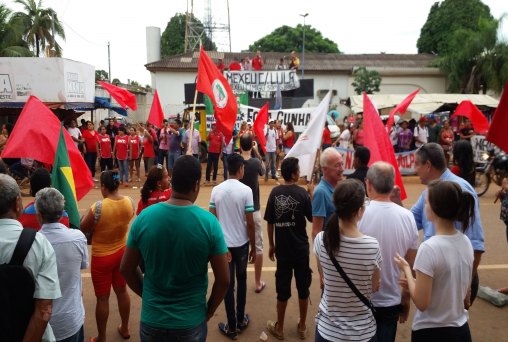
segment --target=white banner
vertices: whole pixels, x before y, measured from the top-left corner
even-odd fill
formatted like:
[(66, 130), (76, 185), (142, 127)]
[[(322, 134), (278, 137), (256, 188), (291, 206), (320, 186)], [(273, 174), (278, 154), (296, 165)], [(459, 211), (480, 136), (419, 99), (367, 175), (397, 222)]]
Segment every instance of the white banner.
[(300, 87), (299, 79), (296, 70), (276, 70), (266, 71), (260, 70), (262, 71), (224, 71), (224, 75), (235, 93), (247, 91), (254, 92), (260, 92), (277, 91), (277, 89), (284, 91), (292, 90)]
[[(269, 120), (281, 120), (283, 125), (287, 125), (290, 121), (293, 125), (296, 133), (300, 133), (304, 131), (308, 124), (311, 118), (311, 115), (316, 108), (314, 107), (307, 108), (282, 109), (278, 110), (269, 110)], [(237, 118), (237, 122), (245, 120), (246, 121), (250, 121), (253, 123), (260, 109), (254, 107), (243, 105), (239, 105), (240, 113)]]
[[(412, 175), (416, 174), (414, 166), (415, 160), (415, 156), (416, 150), (412, 151), (399, 153), (395, 153), (395, 155), (400, 171), (402, 175)], [(337, 147), (336, 149), (341, 153), (344, 161), (344, 174), (347, 175), (352, 173), (356, 170), (353, 167), (354, 154), (354, 150), (350, 149), (345, 149)]]
[(474, 159), (474, 161), (478, 163), (482, 163), (486, 161), (487, 160), (481, 159), (483, 154), (488, 152), (488, 149), (493, 148), (495, 149), (496, 153), (500, 152), (500, 149), (495, 145), (490, 142), (487, 141), (485, 136), (480, 135), (476, 135), (472, 137), (471, 138), (471, 143), (473, 151)]

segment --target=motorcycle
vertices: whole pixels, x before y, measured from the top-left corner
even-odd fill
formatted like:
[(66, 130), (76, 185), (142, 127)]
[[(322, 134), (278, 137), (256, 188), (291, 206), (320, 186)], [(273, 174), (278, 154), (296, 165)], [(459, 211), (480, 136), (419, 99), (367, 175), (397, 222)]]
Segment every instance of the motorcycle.
[(503, 178), (508, 177), (508, 155), (501, 151), (497, 153), (494, 148), (490, 148), (487, 152), (483, 154), (482, 158), (485, 162), (483, 165), (476, 167), (475, 189), (479, 197), (487, 192), (492, 181), (499, 186), (501, 186)]

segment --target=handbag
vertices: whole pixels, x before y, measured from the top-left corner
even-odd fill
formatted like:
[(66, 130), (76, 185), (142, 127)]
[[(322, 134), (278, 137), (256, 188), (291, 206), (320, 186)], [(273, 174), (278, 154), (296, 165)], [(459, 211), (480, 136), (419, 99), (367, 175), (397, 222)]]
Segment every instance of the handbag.
[(329, 257), (337, 270), (343, 279), (355, 294), (363, 303), (365, 305), (371, 310), (374, 315), (376, 311), (376, 310), (371, 301), (362, 294), (353, 283), (342, 268), (334, 256), (330, 253), (329, 252)]

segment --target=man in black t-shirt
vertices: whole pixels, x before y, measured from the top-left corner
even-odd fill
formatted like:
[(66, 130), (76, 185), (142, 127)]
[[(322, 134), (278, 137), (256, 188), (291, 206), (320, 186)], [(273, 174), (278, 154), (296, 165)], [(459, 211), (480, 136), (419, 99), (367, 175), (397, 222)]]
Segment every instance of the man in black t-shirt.
[(311, 271), (309, 265), (309, 245), (306, 227), (306, 219), (312, 222), (312, 206), (310, 197), (306, 190), (297, 184), (300, 175), (298, 159), (290, 157), (282, 161), (281, 172), (284, 179), (284, 184), (273, 188), (268, 199), (264, 218), (267, 222), (269, 245), (269, 257), (274, 262), (277, 258), (276, 273), (277, 308), (277, 321), (267, 321), (267, 330), (278, 339), (283, 339), (284, 319), (287, 302), (291, 295), (291, 278), (294, 271), (299, 300), (300, 318), (298, 325), (298, 334), (301, 339), (306, 339), (306, 318), (311, 277)]
[(253, 143), (252, 136), (247, 134), (248, 135), (243, 135), (240, 141), (241, 154), (244, 159), (244, 176), (240, 181), (251, 188), (253, 195), (254, 210), (253, 214), (255, 229), (256, 251), (256, 258), (254, 263), (255, 277), (255, 293), (261, 293), (267, 284), (261, 280), (261, 274), (263, 262), (263, 244), (262, 223), (262, 219), (260, 211), (260, 203), (259, 182), (258, 178), (264, 174), (262, 163), (260, 159), (251, 157), (251, 152), (254, 151), (256, 155), (258, 155), (257, 150), (253, 149)]

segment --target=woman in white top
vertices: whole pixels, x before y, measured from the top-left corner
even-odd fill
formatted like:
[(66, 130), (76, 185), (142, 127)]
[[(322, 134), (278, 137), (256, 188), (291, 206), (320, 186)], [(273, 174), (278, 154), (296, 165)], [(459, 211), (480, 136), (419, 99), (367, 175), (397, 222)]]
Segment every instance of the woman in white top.
[(465, 342), (471, 341), (471, 336), (467, 322), (468, 318), (467, 308), (469, 307), (470, 289), (473, 265), (473, 250), (470, 240), (461, 232), (455, 228), (454, 221), (459, 221), (464, 229), (469, 226), (469, 221), (474, 219), (474, 212), (475, 200), (471, 194), (462, 190), (456, 182), (436, 180), (429, 184), (426, 200), (426, 216), (435, 226), (435, 235), (422, 243), (419, 249), (414, 263), (415, 279), (407, 262), (398, 254), (395, 259), (407, 280), (401, 281), (401, 285), (408, 288), (412, 299), (417, 309), (414, 317), (412, 329), (412, 341), (443, 341), (452, 342), (456, 341)]
[(371, 309), (358, 298), (338, 272), (331, 260), (334, 257), (355, 286), (365, 297), (370, 298), (371, 294), (379, 289), (381, 255), (378, 242), (375, 238), (364, 235), (358, 230), (357, 223), (361, 218), (364, 212), (364, 206), (368, 204), (363, 183), (355, 179), (348, 179), (339, 183), (334, 192), (333, 199), (336, 210), (329, 220), (325, 232), (320, 232), (316, 237), (314, 243), (315, 254), (318, 260), (318, 267), (324, 287), (323, 293), (316, 318), (316, 342), (331, 341), (372, 341), (376, 332), (376, 323)]

